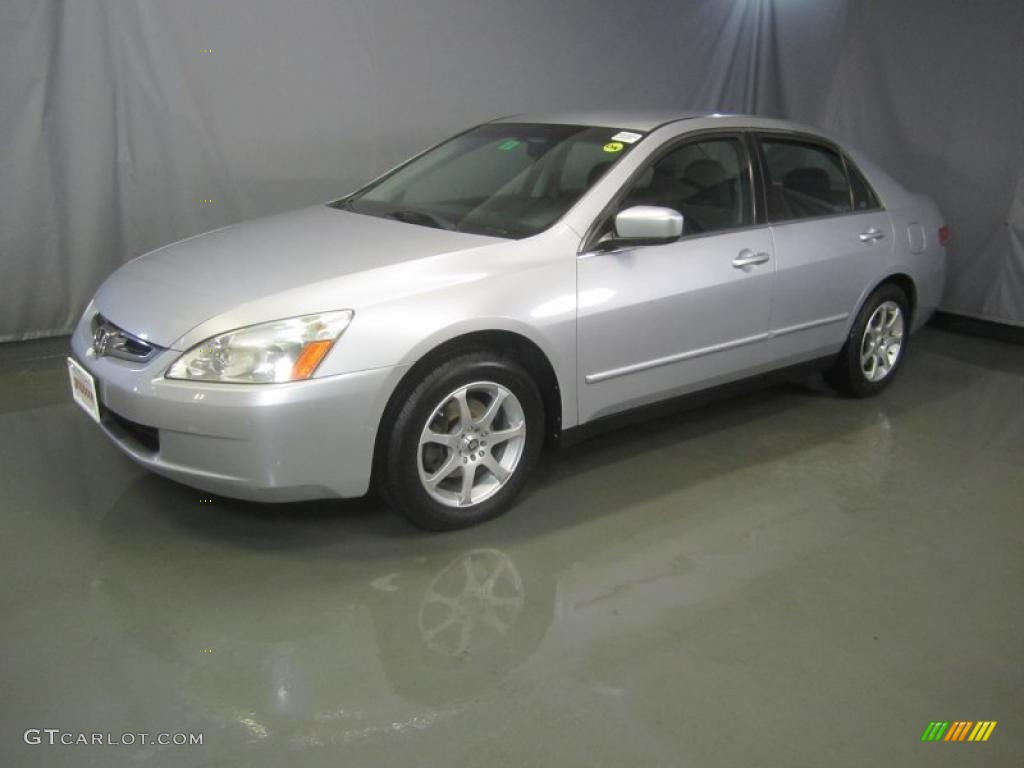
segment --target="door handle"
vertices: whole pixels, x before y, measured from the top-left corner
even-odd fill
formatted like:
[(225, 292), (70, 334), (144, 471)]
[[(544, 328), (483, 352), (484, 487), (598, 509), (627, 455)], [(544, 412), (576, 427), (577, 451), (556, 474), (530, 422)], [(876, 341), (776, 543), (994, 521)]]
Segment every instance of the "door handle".
[(769, 253), (763, 252), (756, 253), (748, 249), (744, 249), (731, 261), (733, 268), (742, 268), (765, 263), (769, 261), (770, 257)]
[(885, 238), (885, 233), (879, 229), (872, 227), (859, 234), (860, 241), (867, 243), (873, 242)]

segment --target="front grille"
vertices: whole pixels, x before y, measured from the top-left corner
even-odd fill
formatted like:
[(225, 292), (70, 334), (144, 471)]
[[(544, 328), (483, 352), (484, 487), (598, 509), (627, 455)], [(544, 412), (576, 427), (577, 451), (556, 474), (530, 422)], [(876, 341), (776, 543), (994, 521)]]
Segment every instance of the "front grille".
[(104, 406), (101, 414), (115, 436), (129, 438), (151, 453), (158, 453), (160, 446), (159, 432), (157, 428), (141, 424), (128, 419), (112, 411)]
[(133, 335), (122, 329), (108, 320), (102, 315), (98, 313), (93, 317), (91, 326), (92, 336), (92, 347), (97, 357), (109, 356), (133, 362), (146, 362), (152, 358), (160, 348)]

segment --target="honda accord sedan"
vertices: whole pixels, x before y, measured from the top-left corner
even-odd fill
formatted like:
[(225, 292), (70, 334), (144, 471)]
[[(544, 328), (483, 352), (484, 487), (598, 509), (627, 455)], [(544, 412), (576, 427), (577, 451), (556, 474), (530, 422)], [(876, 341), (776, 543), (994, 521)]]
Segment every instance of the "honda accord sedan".
[(422, 528), (437, 530), (471, 525), (502, 513), (522, 489), (545, 444), (565, 442), (658, 404), (687, 402), (736, 384), (820, 366), (840, 393), (858, 398), (875, 394), (892, 382), (906, 353), (911, 332), (927, 321), (943, 291), (947, 229), (930, 199), (907, 191), (862, 155), (813, 130), (778, 120), (716, 115), (607, 113), (509, 117), (477, 126), (435, 146), (341, 199), (216, 230), (160, 248), (122, 266), (103, 283), (74, 332), (68, 366), (73, 397), (130, 458), (158, 473), (212, 493), (261, 501), (362, 496), (374, 487), (388, 504)]

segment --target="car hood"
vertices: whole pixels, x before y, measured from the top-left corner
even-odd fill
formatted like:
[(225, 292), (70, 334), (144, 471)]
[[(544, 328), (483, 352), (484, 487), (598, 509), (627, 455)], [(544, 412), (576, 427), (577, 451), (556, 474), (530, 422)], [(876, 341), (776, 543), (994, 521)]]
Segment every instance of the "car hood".
[(125, 264), (107, 279), (96, 294), (96, 307), (105, 317), (128, 332), (167, 348), (192, 328), (239, 305), (312, 284), (395, 264), (505, 241), (499, 239), (418, 226), (319, 205), (225, 227), (162, 247)]

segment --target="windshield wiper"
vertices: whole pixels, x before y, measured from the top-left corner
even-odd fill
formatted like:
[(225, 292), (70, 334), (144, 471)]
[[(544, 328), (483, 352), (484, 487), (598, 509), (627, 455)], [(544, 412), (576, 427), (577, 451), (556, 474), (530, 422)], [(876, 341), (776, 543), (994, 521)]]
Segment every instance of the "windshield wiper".
[(434, 214), (419, 210), (407, 209), (398, 209), (387, 213), (390, 217), (399, 221), (406, 223), (429, 226), (440, 229), (447, 230), (456, 230), (457, 228), (454, 223)]
[(486, 236), (495, 236), (503, 238), (518, 239), (516, 235), (512, 233), (509, 229), (496, 225), (483, 225), (475, 224), (465, 230), (470, 233)]

